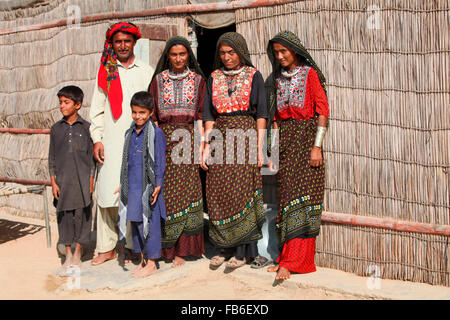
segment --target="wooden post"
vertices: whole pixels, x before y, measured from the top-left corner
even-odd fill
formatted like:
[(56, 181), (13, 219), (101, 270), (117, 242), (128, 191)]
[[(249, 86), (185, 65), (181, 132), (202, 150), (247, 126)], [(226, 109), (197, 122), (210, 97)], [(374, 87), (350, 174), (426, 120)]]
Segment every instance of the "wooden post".
[(47, 192), (45, 184), (43, 187), (42, 185), (42, 190), (44, 205), (45, 220), (46, 230), (47, 248), (50, 248), (51, 246), (51, 233), (49, 219), (48, 203), (47, 196)]

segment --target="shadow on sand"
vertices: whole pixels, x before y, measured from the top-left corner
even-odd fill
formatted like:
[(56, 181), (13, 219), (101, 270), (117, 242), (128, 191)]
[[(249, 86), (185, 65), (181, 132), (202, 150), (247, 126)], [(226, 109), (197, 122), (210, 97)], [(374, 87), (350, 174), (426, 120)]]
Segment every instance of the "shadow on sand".
[(36, 233), (45, 228), (42, 226), (19, 222), (0, 219), (0, 244), (23, 237), (29, 235)]

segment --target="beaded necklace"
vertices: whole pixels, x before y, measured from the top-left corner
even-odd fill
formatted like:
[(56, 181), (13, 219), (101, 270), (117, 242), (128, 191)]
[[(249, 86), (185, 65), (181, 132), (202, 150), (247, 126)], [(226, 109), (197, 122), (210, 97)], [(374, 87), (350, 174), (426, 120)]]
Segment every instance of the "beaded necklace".
[(245, 66), (244, 66), (239, 69), (235, 70), (226, 70), (223, 68), (221, 69), (224, 74), (226, 75), (228, 90), (228, 94), (231, 98), (232, 93), (235, 91), (236, 91), (236, 86), (235, 82), (236, 76), (240, 74), (244, 69)]

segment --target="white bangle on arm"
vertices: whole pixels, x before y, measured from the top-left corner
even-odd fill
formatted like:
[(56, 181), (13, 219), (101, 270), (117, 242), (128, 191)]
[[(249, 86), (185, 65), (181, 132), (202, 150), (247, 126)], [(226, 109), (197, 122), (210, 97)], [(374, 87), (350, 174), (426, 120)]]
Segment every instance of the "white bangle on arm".
[(327, 129), (326, 127), (318, 126), (317, 129), (316, 136), (314, 144), (314, 146), (321, 148), (322, 146), (323, 140), (325, 136)]

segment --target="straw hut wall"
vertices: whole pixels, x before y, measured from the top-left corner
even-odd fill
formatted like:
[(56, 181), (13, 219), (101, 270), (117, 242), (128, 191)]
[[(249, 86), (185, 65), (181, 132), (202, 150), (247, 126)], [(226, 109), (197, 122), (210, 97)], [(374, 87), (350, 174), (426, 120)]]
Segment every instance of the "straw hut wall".
[[(84, 92), (85, 96), (81, 114), (87, 120), (89, 111), (95, 79), (97, 74), (106, 31), (109, 25), (120, 20), (104, 20), (90, 23), (83, 23), (78, 26), (72, 25), (35, 31), (23, 32), (0, 36), (0, 76), (2, 83), (0, 90), (0, 127), (15, 128), (48, 128), (61, 118), (56, 94), (63, 86), (71, 84), (79, 86)], [(183, 0), (109, 1), (105, 0), (97, 1), (84, 0), (74, 1), (57, 0), (25, 8), (0, 12), (0, 30), (64, 19), (74, 15), (73, 11), (69, 10), (69, 5), (78, 5), (83, 16), (106, 12), (128, 12), (171, 5), (184, 4)], [(0, 177), (9, 177), (36, 180), (49, 180), (47, 157), (48, 153), (49, 135), (32, 135), (0, 133)], [(0, 197), (0, 209), (8, 213), (39, 218), (43, 217), (43, 203), (42, 196), (30, 194)], [(129, 20), (141, 26), (147, 25), (172, 32), (168, 36), (177, 34), (186, 35), (186, 16), (172, 15), (130, 19)], [(149, 63), (155, 66), (164, 46), (164, 40), (150, 40), (151, 53)], [(52, 204), (51, 188), (47, 188), (51, 212), (51, 219), (55, 219), (55, 211)]]
[[(331, 111), (328, 131), (324, 143), (324, 157), (326, 161), (326, 188), (324, 204), (324, 211), (445, 225), (450, 225), (449, 180), (450, 155), (449, 151), (450, 125), (450, 66), (449, 1), (419, 1), (313, 0), (278, 6), (236, 11), (236, 28), (248, 41), (252, 60), (266, 77), (270, 71), (270, 64), (266, 54), (267, 41), (281, 30), (291, 30), (297, 34), (327, 78), (327, 93)], [(353, 272), (362, 275), (370, 275), (375, 270), (381, 278), (409, 280), (450, 286), (449, 237), (335, 224), (324, 223), (317, 244), (317, 265)]]

